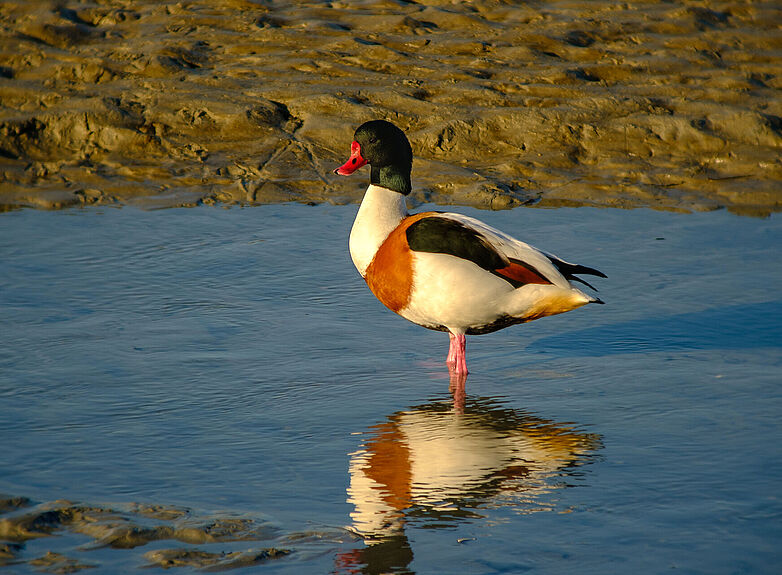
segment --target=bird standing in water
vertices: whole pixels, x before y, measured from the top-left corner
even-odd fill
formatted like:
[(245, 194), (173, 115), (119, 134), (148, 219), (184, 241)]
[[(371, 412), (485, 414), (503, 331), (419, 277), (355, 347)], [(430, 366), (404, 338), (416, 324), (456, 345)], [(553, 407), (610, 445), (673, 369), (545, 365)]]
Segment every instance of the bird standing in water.
[(411, 191), (412, 148), (403, 131), (390, 122), (375, 120), (364, 123), (356, 130), (349, 160), (334, 172), (345, 177), (367, 164), (371, 167), (370, 181), (351, 231), (349, 246), (353, 262), (375, 296), (388, 308), (412, 322), (430, 329), (449, 332), (450, 342), (447, 362), (452, 374), (467, 375), (465, 335), (490, 333), (515, 324), (569, 311), (589, 303), (603, 303), (600, 299), (586, 294), (571, 284), (573, 280), (594, 288), (575, 274), (606, 276), (593, 268), (570, 263), (530, 246), (471, 217), (455, 213), (427, 212), (408, 215), (405, 198)]

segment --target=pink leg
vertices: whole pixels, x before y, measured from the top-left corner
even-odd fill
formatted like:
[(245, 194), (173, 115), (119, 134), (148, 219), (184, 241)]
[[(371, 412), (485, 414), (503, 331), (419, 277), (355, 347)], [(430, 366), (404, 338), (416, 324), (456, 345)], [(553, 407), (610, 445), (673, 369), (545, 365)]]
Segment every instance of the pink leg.
[(446, 360), (446, 364), (451, 365), (455, 364), (456, 358), (456, 348), (455, 344), (456, 336), (450, 332), (448, 332), (450, 342), (448, 355)]
[(466, 362), (466, 336), (463, 334), (454, 335), (449, 332), (450, 338), (450, 347), (447, 361), (451, 369), (457, 374), (462, 374), (466, 375), (468, 372)]

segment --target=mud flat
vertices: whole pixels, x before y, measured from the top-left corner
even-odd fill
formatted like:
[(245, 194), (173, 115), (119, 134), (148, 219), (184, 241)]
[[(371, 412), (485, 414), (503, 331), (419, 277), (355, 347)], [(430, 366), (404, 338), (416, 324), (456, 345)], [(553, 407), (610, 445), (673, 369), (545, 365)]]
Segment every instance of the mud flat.
[(28, 206), (51, 208), (82, 204), (188, 205), (197, 203), (354, 202), (365, 186), (365, 179), (338, 180), (330, 170), (345, 157), (353, 130), (360, 122), (377, 117), (390, 119), (408, 131), (416, 153), (414, 200), (502, 209), (522, 204), (646, 207), (688, 211), (727, 208), (742, 214), (763, 215), (782, 209), (782, 14), (777, 1), (584, 3), (568, 1), (532, 3), (365, 0), (345, 2), (74, 0), (59, 3), (10, 0), (0, 5), (0, 209)]
[[(341, 540), (354, 540), (354, 536), (343, 530), (297, 533), (282, 535), (278, 529), (262, 519), (224, 515), (200, 515), (192, 509), (168, 505), (130, 504), (122, 506), (90, 505), (61, 500), (36, 504), (25, 497), (0, 495), (0, 567), (28, 565), (39, 571), (54, 573), (71, 573), (104, 566), (105, 558), (94, 552), (104, 549), (127, 550), (131, 552), (124, 559), (124, 565), (136, 563), (140, 567), (186, 567), (212, 571), (222, 571), (257, 565), (290, 556), (292, 544), (307, 555), (308, 544), (313, 543), (320, 548)], [(39, 540), (50, 541), (41, 547), (58, 549), (32, 553), (27, 548), (28, 542)], [(151, 550), (143, 552), (154, 544), (158, 544)]]

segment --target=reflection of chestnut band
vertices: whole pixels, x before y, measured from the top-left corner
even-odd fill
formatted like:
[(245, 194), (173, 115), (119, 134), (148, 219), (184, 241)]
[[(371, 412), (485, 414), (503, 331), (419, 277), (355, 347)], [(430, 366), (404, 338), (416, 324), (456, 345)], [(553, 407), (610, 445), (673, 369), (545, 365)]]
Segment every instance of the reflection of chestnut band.
[(599, 436), (575, 430), (571, 424), (559, 424), (516, 410), (503, 408), (492, 401), (478, 398), (461, 398), (462, 407), (456, 405), (457, 384), (454, 388), (454, 402), (436, 402), (395, 413), (371, 429), (361, 448), (350, 455), (348, 501), (355, 507), (351, 515), (354, 530), (376, 542), (401, 535), (410, 520), (439, 523), (477, 516), (481, 507), (501, 501), (503, 505), (540, 510), (554, 509), (554, 502), (547, 499), (552, 490), (565, 485), (560, 478), (587, 461), (591, 453), (601, 445)]

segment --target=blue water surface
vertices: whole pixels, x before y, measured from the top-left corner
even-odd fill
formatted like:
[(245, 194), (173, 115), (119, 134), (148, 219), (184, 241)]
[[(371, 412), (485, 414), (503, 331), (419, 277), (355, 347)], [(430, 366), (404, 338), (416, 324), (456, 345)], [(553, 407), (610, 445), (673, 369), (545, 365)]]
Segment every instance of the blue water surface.
[[(581, 208), (495, 212), (458, 209), (563, 258), (602, 269), (609, 279), (594, 279), (605, 304), (468, 339), (469, 375), (464, 409), (454, 409), (446, 366), (447, 336), (405, 322), (378, 304), (352, 266), (346, 244), (356, 206), (273, 205), (248, 208), (203, 207), (152, 211), (107, 208), (44, 212), (26, 210), (0, 215), (0, 493), (30, 498), (32, 506), (61, 500), (115, 508), (137, 503), (184, 507), (209, 516), (244, 516), (273, 524), (277, 533), (269, 541), (191, 545), (211, 552), (272, 546), (293, 550), (290, 555), (233, 573), (661, 573), (775, 573), (782, 563), (782, 294), (781, 218), (751, 219), (720, 212), (690, 214)], [(129, 550), (102, 547), (83, 534), (61, 529), (51, 537), (28, 539), (6, 567), (16, 573), (37, 573), (29, 561), (52, 550), (96, 566), (89, 573), (133, 573), (147, 564), (146, 551), (189, 545), (162, 540)]]

